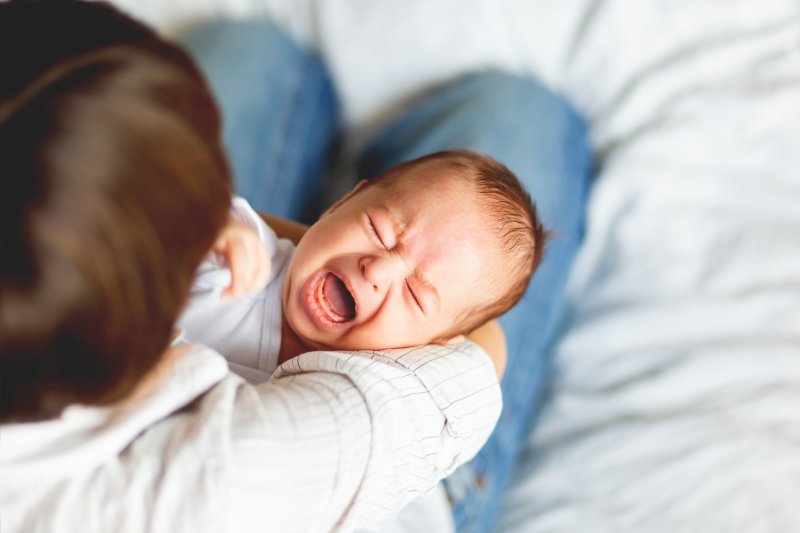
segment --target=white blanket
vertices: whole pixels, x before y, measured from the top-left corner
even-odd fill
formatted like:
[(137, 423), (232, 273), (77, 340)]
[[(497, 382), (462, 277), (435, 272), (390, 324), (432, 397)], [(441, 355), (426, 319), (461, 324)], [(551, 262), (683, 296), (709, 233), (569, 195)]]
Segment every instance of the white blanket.
[(800, 4), (795, 0), (338, 0), (124, 0), (117, 2), (168, 31), (223, 13), (235, 16), (269, 16), (320, 53), (331, 68), (343, 101), (354, 148), (406, 101), (433, 84), (470, 70), (490, 65), (537, 75), (566, 94), (589, 118), (599, 171), (589, 206), (587, 238), (570, 280), (570, 327), (555, 353), (557, 369), (552, 395), (506, 501), (501, 529), (516, 532), (779, 532), (800, 531), (800, 259)]

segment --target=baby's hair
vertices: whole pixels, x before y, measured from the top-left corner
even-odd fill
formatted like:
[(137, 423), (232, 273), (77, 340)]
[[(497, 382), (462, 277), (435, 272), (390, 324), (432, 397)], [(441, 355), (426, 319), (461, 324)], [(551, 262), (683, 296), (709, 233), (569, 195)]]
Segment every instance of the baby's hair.
[(472, 309), (458, 319), (455, 327), (444, 336), (446, 337), (469, 332), (491, 319), (500, 316), (516, 304), (523, 296), (535, 271), (541, 262), (549, 233), (544, 227), (538, 216), (536, 208), (530, 196), (514, 173), (504, 165), (488, 156), (467, 150), (460, 149), (436, 152), (398, 165), (376, 179), (387, 185), (404, 175), (407, 171), (428, 163), (437, 163), (443, 172), (434, 172), (432, 176), (458, 176), (468, 179), (474, 184), (480, 205), (487, 208), (495, 234), (499, 239), (507, 261), (503, 263), (504, 280), (497, 280), (507, 288), (497, 297), (477, 309)]
[(123, 397), (158, 360), (168, 344), (174, 322), (186, 300), (193, 274), (228, 215), (231, 183), (220, 141), (220, 116), (202, 76), (186, 53), (107, 4), (70, 1), (0, 3), (0, 163), (0, 420), (49, 418), (71, 403), (103, 404)]

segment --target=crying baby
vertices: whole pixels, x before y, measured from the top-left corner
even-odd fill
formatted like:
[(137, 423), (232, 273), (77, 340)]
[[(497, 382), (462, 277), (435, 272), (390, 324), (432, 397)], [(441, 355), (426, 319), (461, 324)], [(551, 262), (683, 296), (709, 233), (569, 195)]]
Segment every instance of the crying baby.
[(361, 183), (324, 213), (295, 246), (278, 238), (242, 199), (235, 199), (231, 220), (215, 243), (213, 264), (201, 266), (189, 304), (179, 323), (190, 340), (203, 342), (244, 365), (259, 368), (268, 376), (280, 363), (304, 352), (323, 349), (333, 350), (384, 349), (453, 342), (489, 320), (501, 315), (521, 298), (542, 256), (546, 235), (528, 193), (509, 169), (487, 156), (463, 150), (439, 152), (397, 165), (381, 176)]

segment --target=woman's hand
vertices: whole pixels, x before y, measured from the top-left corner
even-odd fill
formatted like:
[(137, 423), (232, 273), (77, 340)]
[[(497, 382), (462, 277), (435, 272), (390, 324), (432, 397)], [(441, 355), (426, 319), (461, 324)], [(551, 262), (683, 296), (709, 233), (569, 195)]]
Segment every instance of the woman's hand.
[(259, 212), (258, 214), (275, 233), (280, 238), (285, 238), (291, 240), (296, 246), (307, 230), (310, 227), (301, 223), (277, 217)]
[(212, 248), (212, 252), (221, 257), (228, 266), (231, 272), (231, 284), (221, 294), (222, 299), (228, 299), (259, 291), (265, 287), (269, 279), (271, 268), (271, 260), (267, 250), (256, 232), (244, 223), (230, 219), (219, 235)]
[(497, 320), (491, 320), (467, 334), (467, 338), (479, 345), (487, 352), (495, 367), (498, 378), (501, 378), (505, 370), (507, 355), (505, 336), (502, 328)]

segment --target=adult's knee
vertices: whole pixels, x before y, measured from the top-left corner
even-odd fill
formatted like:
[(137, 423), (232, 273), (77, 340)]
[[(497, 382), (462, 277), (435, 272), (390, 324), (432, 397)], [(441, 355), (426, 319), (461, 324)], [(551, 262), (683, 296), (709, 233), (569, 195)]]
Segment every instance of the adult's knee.
[(536, 201), (542, 216), (562, 237), (580, 238), (584, 205), (591, 174), (592, 160), (588, 129), (585, 121), (566, 98), (553, 91), (534, 78), (496, 71), (471, 74), (462, 80), (462, 105), (467, 106), (473, 120), (480, 121), (487, 132), (495, 138), (490, 153), (500, 159), (516, 172)]
[(292, 72), (306, 80), (316, 80), (319, 84), (330, 85), (330, 78), (322, 62), (314, 52), (294, 40), (292, 36), (269, 21), (216, 21), (193, 29), (179, 40), (193, 56), (216, 89), (224, 87), (232, 88), (243, 83), (262, 83), (264, 77), (271, 78), (279, 74), (291, 77)]
[(507, 117), (515, 117), (507, 123), (513, 123), (519, 132), (520, 123), (527, 122), (530, 133), (547, 131), (549, 135), (565, 135), (587, 138), (586, 124), (583, 118), (565, 97), (553, 91), (534, 77), (496, 70), (471, 73), (455, 83), (454, 88), (462, 92), (464, 101), (473, 111), (476, 116), (481, 116), (487, 119), (499, 115), (501, 120)]

